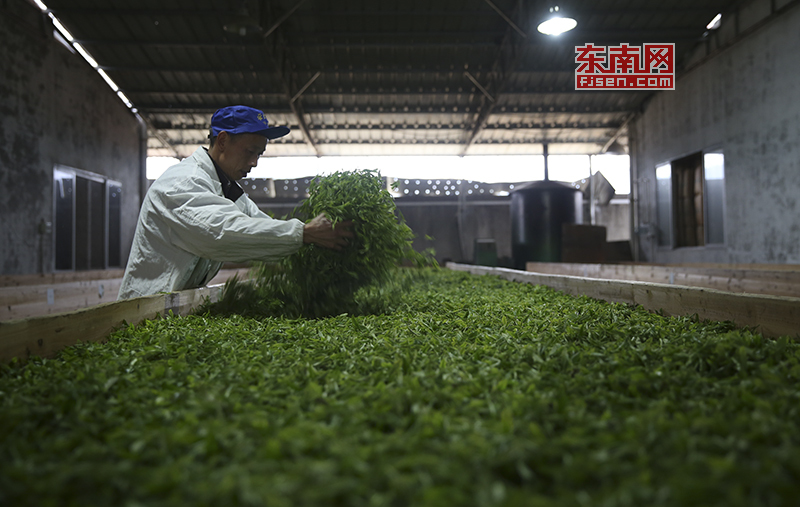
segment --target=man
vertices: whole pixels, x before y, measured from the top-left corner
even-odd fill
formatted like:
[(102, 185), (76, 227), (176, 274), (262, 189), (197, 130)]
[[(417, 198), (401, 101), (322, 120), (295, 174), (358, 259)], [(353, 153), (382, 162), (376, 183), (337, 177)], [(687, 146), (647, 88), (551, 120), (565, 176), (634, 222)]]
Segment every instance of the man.
[(118, 297), (124, 299), (203, 286), (217, 274), (223, 262), (274, 261), (294, 253), (305, 243), (339, 250), (352, 235), (349, 223), (340, 223), (335, 229), (323, 214), (304, 224), (296, 219), (276, 220), (263, 213), (244, 193), (236, 181), (244, 178), (257, 163), (269, 140), (284, 136), (290, 132), (288, 127), (270, 127), (263, 112), (246, 106), (231, 106), (217, 110), (212, 117), (209, 149), (199, 148), (189, 157), (169, 169), (151, 185), (142, 204), (131, 251)]

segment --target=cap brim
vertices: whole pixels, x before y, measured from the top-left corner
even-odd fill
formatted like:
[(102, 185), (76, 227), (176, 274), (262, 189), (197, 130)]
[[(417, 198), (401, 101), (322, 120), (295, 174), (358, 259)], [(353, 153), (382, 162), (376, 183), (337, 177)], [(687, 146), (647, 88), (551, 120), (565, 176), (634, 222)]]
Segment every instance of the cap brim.
[(267, 129), (255, 131), (241, 131), (237, 128), (233, 129), (229, 129), (217, 127), (211, 127), (212, 136), (217, 136), (221, 132), (225, 131), (232, 135), (247, 133), (250, 133), (264, 136), (268, 139), (274, 139), (282, 137), (286, 135), (290, 132), (290, 128), (285, 126), (268, 127)]
[(265, 136), (268, 139), (274, 139), (282, 137), (286, 135), (290, 132), (290, 128), (285, 126), (277, 126), (275, 127), (271, 127), (267, 129), (256, 132), (257, 134)]

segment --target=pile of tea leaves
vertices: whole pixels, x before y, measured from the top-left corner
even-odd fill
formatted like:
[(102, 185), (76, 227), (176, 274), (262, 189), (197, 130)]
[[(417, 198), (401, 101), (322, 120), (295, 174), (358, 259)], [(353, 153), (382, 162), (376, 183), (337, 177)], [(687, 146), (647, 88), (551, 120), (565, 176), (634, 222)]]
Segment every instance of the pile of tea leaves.
[(58, 358), (2, 367), (0, 374), (0, 505), (315, 506), (790, 506), (800, 497), (800, 346), (790, 338), (769, 339), (727, 323), (699, 322), (691, 318), (667, 318), (636, 307), (565, 295), (548, 289), (444, 270), (404, 270), (407, 287), (394, 313), (309, 319), (192, 316), (166, 318), (118, 330), (103, 344), (85, 344), (65, 349)]
[[(397, 268), (404, 263), (416, 266), (436, 264), (431, 252), (419, 253), (412, 248), (414, 234), (405, 222), (378, 171), (366, 170), (342, 171), (312, 179), (308, 196), (293, 213), (307, 221), (324, 213), (335, 226), (351, 221), (354, 236), (340, 252), (307, 243), (296, 253), (275, 264), (255, 264), (248, 284), (235, 278), (228, 283), (220, 302), (207, 309), (216, 314), (238, 314), (252, 316), (302, 316), (311, 318), (363, 311), (365, 298), (370, 300), (369, 306), (380, 305)], [(381, 293), (379, 298), (370, 297), (376, 292)]]

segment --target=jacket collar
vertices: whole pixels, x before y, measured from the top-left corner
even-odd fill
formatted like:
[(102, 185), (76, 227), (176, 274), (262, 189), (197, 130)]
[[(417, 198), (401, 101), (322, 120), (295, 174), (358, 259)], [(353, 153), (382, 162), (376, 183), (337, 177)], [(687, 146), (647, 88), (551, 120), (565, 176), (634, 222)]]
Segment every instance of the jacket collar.
[(234, 202), (245, 193), (240, 185), (234, 180), (230, 179), (219, 167), (210, 156), (206, 148), (202, 147), (196, 150), (193, 156), (207, 173), (212, 176), (216, 174), (216, 179), (220, 182), (222, 193), (225, 197)]

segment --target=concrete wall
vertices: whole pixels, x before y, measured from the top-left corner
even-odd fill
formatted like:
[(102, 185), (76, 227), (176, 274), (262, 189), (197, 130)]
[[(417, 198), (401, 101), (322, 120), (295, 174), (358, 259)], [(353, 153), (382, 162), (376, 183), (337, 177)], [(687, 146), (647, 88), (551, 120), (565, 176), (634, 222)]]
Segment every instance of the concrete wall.
[(140, 203), (140, 186), (143, 182), (144, 154), (141, 149), (141, 131), (136, 118), (80, 55), (72, 53), (52, 37), (53, 27), (32, 3), (21, 0), (6, 0), (0, 4), (0, 59), (3, 68), (0, 74), (0, 185), (4, 196), (0, 201), (0, 274), (28, 274), (53, 271), (53, 238), (51, 233), (39, 234), (37, 230), (40, 221), (53, 222), (53, 166), (60, 164), (106, 176), (122, 183), (122, 258), (127, 259)]
[[(395, 202), (405, 221), (415, 234), (414, 249), (420, 252), (433, 247), (438, 262), (454, 261), (471, 263), (475, 260), (474, 247), (476, 239), (494, 239), (500, 265), (511, 266), (511, 238), (510, 199), (501, 199), (469, 201), (460, 209), (457, 199), (422, 200), (398, 198)], [(252, 196), (261, 210), (277, 218), (288, 218), (299, 202), (277, 202)], [(459, 226), (459, 213), (461, 213), (461, 226)]]
[[(413, 246), (418, 252), (432, 247), (435, 251), (437, 260), (441, 263), (448, 261), (465, 262), (470, 263), (476, 261), (474, 249), (476, 240), (494, 240), (499, 265), (511, 266), (511, 230), (510, 199), (477, 201), (468, 201), (460, 207), (458, 201), (405, 201), (401, 198), (395, 201), (406, 222), (417, 236)], [(429, 240), (426, 236), (433, 238)]]
[[(659, 92), (631, 125), (632, 167), (638, 205), (635, 211), (641, 259), (662, 263), (687, 262), (800, 263), (800, 207), (797, 203), (800, 192), (800, 50), (800, 4), (796, 2), (758, 0), (744, 3), (737, 14), (724, 18), (720, 32), (698, 49), (698, 54), (685, 74), (679, 76), (674, 91)], [(656, 223), (655, 166), (692, 153), (719, 148), (725, 155), (725, 243), (721, 246), (680, 248), (660, 247), (655, 244), (651, 225)]]
[[(395, 200), (396, 206), (416, 236), (414, 247), (417, 251), (433, 248), (440, 263), (451, 261), (470, 263), (476, 262), (474, 249), (476, 240), (494, 239), (499, 266), (512, 267), (511, 225), (510, 198), (496, 198), (477, 200), (468, 200), (460, 207), (457, 199), (441, 197), (424, 199), (400, 198)], [(607, 227), (606, 241), (624, 241), (630, 239), (629, 204), (626, 198), (613, 199), (608, 205), (596, 207), (596, 224)], [(283, 218), (290, 215), (299, 202), (276, 202), (257, 194), (250, 194), (261, 210), (277, 218)], [(583, 222), (589, 223), (588, 213)], [(461, 213), (461, 224), (459, 227), (459, 213)]]

